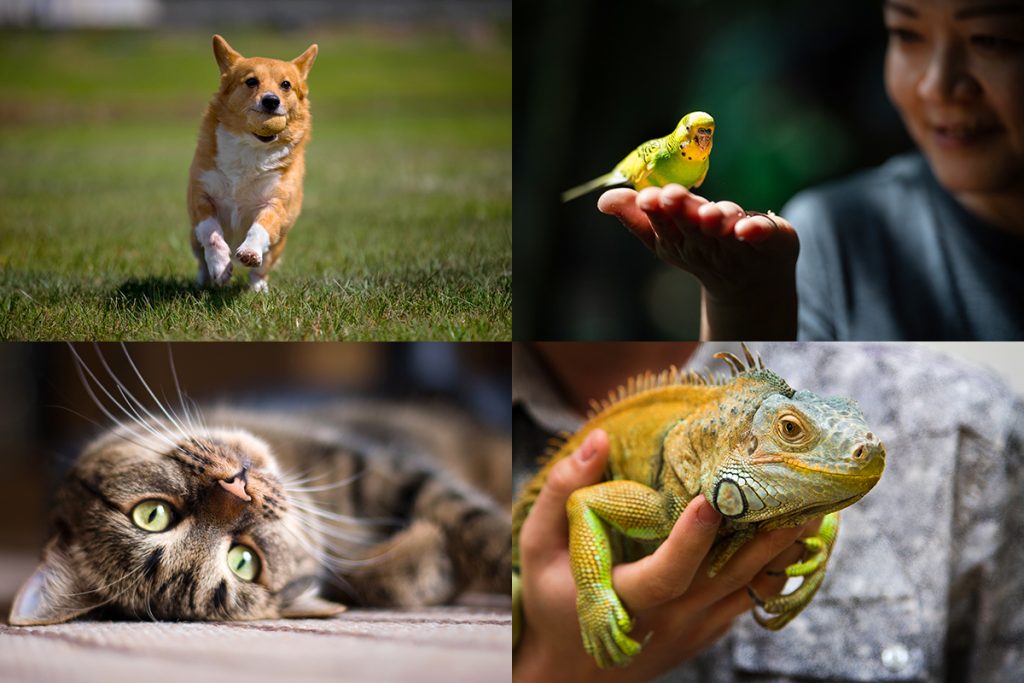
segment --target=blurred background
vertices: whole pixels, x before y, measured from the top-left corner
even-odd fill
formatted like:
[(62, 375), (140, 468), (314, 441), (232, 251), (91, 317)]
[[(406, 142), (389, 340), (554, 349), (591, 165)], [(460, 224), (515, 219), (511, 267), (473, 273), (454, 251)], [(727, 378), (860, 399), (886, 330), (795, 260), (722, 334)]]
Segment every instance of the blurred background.
[[(0, 339), (507, 339), (511, 337), (511, 105), (512, 91), (511, 0), (3, 0), (0, 4), (0, 73), (6, 106), (0, 118), (0, 306)], [(194, 292), (195, 262), (189, 247), (185, 191), (201, 117), (219, 82), (210, 36), (220, 32), (242, 55), (292, 59), (316, 42), (320, 50), (309, 79), (314, 126), (308, 151), (303, 213), (290, 236), (284, 262), (271, 279), (274, 305), (251, 306), (237, 271), (233, 288)]]
[(596, 211), (597, 191), (563, 206), (560, 192), (606, 172), (641, 142), (668, 134), (684, 113), (704, 109), (716, 118), (716, 132), (708, 177), (698, 193), (713, 200), (732, 199), (748, 210), (777, 211), (799, 189), (879, 163), (911, 146), (899, 119), (883, 92), (882, 68), (885, 38), (879, 2), (824, 3), (813, 0), (766, 2), (759, 0), (637, 0), (627, 3), (598, 0), (521, 0), (516, 6), (533, 18), (518, 30), (512, 119), (517, 133), (513, 150), (515, 256), (520, 273), (514, 286), (515, 339), (696, 339), (699, 331), (699, 287), (690, 275), (663, 265), (614, 219)]
[[(447, 406), (468, 414), (490, 432), (508, 435), (511, 431), (511, 345), (496, 343), (302, 343), (283, 344), (249, 343), (204, 343), (78, 344), (74, 346), (86, 365), (116, 395), (115, 386), (102, 363), (152, 410), (156, 409), (128, 361), (129, 356), (156, 396), (172, 407), (179, 405), (175, 374), (185, 395), (201, 406), (222, 403), (296, 409), (315, 408), (331, 401), (392, 400), (417, 406)], [(46, 536), (49, 514), (47, 505), (64, 470), (87, 442), (112, 423), (88, 394), (78, 374), (70, 345), (56, 343), (0, 344), (0, 448), (0, 562), (35, 563)], [(0, 595), (12, 596), (17, 586), (0, 586)], [(1, 579), (28, 573), (6, 571)]]

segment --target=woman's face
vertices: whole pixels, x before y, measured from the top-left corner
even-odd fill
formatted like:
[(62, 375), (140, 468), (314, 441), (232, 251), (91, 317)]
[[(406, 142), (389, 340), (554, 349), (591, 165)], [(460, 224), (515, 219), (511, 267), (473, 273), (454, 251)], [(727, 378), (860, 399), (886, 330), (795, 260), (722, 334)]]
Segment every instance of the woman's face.
[(885, 0), (884, 18), (889, 37), (885, 69), (886, 91), (941, 184), (952, 193), (974, 195), (1020, 193), (1024, 187), (1024, 0)]

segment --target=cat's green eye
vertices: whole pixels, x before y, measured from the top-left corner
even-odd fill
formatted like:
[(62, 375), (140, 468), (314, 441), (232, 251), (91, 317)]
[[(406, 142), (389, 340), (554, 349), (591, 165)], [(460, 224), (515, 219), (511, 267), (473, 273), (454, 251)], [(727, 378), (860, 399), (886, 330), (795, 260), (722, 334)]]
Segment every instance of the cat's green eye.
[(256, 552), (249, 547), (241, 544), (235, 544), (229, 550), (227, 559), (229, 567), (233, 573), (241, 579), (247, 581), (254, 581), (259, 574), (260, 568), (260, 561)]
[(161, 500), (154, 499), (144, 501), (136, 505), (131, 512), (132, 519), (136, 526), (148, 532), (161, 532), (167, 529), (173, 520), (173, 511), (169, 504)]

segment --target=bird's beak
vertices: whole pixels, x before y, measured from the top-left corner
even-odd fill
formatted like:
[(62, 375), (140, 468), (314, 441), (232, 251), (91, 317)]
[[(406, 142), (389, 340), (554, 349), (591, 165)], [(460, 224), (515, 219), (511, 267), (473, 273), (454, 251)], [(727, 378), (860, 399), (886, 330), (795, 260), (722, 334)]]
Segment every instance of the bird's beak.
[(696, 144), (703, 150), (707, 150), (711, 145), (713, 134), (713, 129), (709, 128), (702, 128), (698, 128), (696, 135)]

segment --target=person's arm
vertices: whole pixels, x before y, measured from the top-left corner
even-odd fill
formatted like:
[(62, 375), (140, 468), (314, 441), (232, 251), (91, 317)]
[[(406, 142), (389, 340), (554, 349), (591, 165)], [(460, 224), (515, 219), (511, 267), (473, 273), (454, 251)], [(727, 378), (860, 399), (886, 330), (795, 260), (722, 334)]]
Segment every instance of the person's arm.
[(797, 332), (797, 299), (795, 273), (799, 241), (791, 224), (780, 216), (748, 213), (731, 201), (712, 202), (676, 184), (662, 188), (647, 188), (638, 193), (628, 189), (609, 190), (600, 197), (598, 207), (602, 212), (614, 215), (654, 253), (666, 263), (693, 274), (702, 284), (701, 340), (769, 339), (795, 339)]
[(749, 584), (759, 595), (777, 594), (787, 579), (766, 572), (779, 572), (801, 556), (801, 548), (793, 543), (809, 526), (763, 533), (741, 549), (714, 578), (707, 577), (707, 555), (716, 535), (721, 518), (702, 495), (694, 498), (679, 518), (671, 533), (654, 554), (633, 563), (618, 565), (613, 570), (613, 586), (636, 623), (631, 634), (641, 640), (652, 634), (641, 652), (628, 667), (602, 671), (583, 649), (576, 612), (575, 588), (568, 557), (568, 528), (565, 506), (572, 491), (600, 481), (608, 459), (608, 436), (596, 429), (573, 455), (555, 464), (521, 531), (519, 539), (523, 616), (520, 641), (513, 655), (513, 682), (518, 683), (555, 680), (592, 681), (646, 681), (697, 655), (727, 633), (736, 617), (753, 607), (746, 588)]

